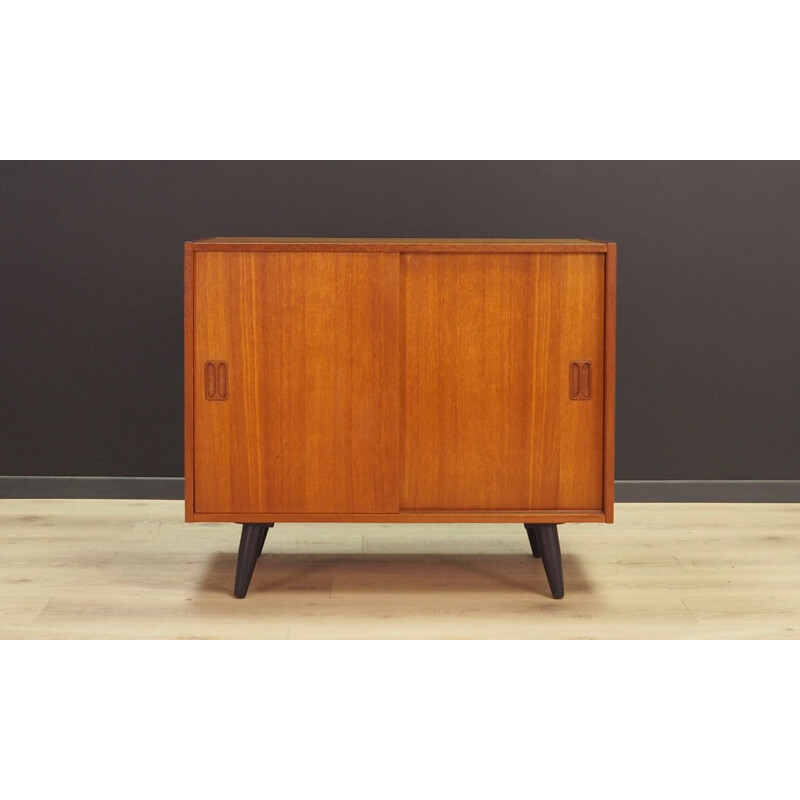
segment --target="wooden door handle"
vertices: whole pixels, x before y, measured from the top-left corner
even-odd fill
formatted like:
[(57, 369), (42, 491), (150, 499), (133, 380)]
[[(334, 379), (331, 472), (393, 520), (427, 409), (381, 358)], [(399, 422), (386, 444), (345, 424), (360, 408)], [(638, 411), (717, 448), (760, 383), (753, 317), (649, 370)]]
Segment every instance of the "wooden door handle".
[(207, 400), (228, 400), (228, 365), (226, 361), (206, 361), (204, 370), (205, 376), (205, 396)]
[(591, 362), (587, 361), (575, 361), (570, 363), (569, 378), (569, 393), (570, 399), (577, 400), (586, 400), (591, 399)]

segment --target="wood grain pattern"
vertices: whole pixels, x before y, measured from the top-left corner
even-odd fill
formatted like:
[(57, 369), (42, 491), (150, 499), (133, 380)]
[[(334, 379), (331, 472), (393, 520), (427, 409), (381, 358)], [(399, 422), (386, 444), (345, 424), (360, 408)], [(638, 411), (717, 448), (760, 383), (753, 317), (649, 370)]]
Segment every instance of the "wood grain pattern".
[(190, 242), (184, 245), (184, 465), (185, 487), (185, 522), (193, 522), (194, 506), (194, 339), (194, 253)]
[[(567, 522), (613, 520), (616, 244), (589, 240), (233, 239), (187, 242), (185, 250), (185, 360), (186, 520), (248, 522), (267, 513), (274, 521), (411, 522)], [(220, 347), (238, 349), (241, 363), (255, 365), (241, 385), (230, 387), (242, 401), (225, 416), (201, 403), (204, 360), (221, 360)], [(570, 402), (569, 360), (592, 361), (591, 398)], [(433, 268), (414, 289), (407, 270), (415, 258)], [(581, 347), (564, 362), (564, 376), (558, 374), (556, 348)], [(204, 267), (203, 284), (195, 299), (195, 257)], [(195, 303), (203, 306), (203, 331), (195, 338)], [(549, 349), (532, 370), (526, 367), (537, 348)], [(566, 404), (591, 406), (582, 417)], [(366, 412), (367, 425), (353, 423), (357, 414)], [(197, 430), (203, 433), (195, 456)], [(544, 389), (557, 384), (559, 395)]]
[(603, 392), (599, 385), (588, 400), (577, 402), (569, 399), (569, 366), (572, 361), (591, 361), (596, 375), (604, 374), (604, 259), (602, 255), (572, 254), (469, 254), (449, 255), (409, 254), (402, 257), (404, 355), (403, 376), (403, 461), (400, 496), (402, 510), (534, 509), (599, 511), (603, 506)]
[(605, 242), (586, 239), (492, 239), (470, 238), (452, 239), (442, 238), (414, 239), (392, 238), (372, 238), (216, 237), (189, 243), (195, 251), (219, 251), (238, 252), (261, 251), (306, 252), (529, 252), (568, 252), (605, 253), (608, 246)]
[[(357, 513), (297, 512), (291, 513), (269, 512), (269, 520), (276, 522), (298, 522), (389, 523), (491, 523), (550, 523), (605, 522), (605, 516), (603, 510), (589, 511), (577, 511), (568, 509), (506, 510), (486, 510), (477, 508), (452, 511), (404, 511), (385, 513)], [(253, 521), (253, 514), (244, 512), (220, 513), (194, 512), (194, 522), (223, 522), (246, 523)]]
[(608, 243), (608, 250), (605, 259), (605, 324), (604, 339), (605, 361), (604, 386), (603, 447), (603, 470), (604, 474), (603, 505), (606, 523), (614, 523), (615, 455), (615, 396), (616, 374), (616, 289), (617, 243)]
[[(273, 512), (382, 513), (398, 511), (399, 257), (391, 254), (249, 253), (195, 252), (195, 403), (194, 511), (196, 520), (203, 514), (224, 514), (227, 520), (240, 513), (274, 516)], [(204, 399), (202, 367), (206, 361), (225, 360), (229, 365), (227, 402), (209, 402)]]

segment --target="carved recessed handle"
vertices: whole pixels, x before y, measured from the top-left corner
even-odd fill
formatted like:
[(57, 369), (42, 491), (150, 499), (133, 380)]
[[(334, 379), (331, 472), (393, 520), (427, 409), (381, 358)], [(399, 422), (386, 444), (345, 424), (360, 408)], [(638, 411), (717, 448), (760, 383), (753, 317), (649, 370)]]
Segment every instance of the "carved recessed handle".
[(570, 363), (569, 374), (569, 393), (570, 399), (577, 400), (587, 400), (591, 398), (591, 362), (587, 361), (575, 361)]
[(207, 400), (226, 400), (228, 397), (228, 365), (226, 361), (207, 361), (204, 368), (205, 376), (205, 396)]

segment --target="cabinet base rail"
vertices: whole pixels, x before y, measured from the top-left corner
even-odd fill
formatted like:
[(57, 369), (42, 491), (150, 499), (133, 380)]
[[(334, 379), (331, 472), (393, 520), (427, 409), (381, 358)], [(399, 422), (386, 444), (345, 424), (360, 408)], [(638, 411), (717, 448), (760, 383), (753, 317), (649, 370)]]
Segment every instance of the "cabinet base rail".
[[(561, 599), (564, 595), (564, 587), (561, 552), (556, 524), (538, 524), (524, 523), (533, 556), (541, 558), (553, 599)], [(247, 523), (243, 524), (238, 554), (234, 591), (235, 597), (242, 598), (246, 596), (257, 562), (262, 553), (269, 529), (275, 524), (267, 521), (266, 523)]]

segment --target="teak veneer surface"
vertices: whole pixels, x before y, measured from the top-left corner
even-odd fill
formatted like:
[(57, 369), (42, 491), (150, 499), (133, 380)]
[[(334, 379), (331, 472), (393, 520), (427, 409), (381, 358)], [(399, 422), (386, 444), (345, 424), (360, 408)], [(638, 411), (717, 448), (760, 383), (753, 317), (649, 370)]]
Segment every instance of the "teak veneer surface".
[[(398, 256), (391, 254), (200, 253), (194, 257), (195, 317), (194, 391), (195, 507), (196, 512), (318, 512), (341, 513), (396, 512), (398, 508), (398, 315), (399, 305)], [(229, 400), (209, 403), (204, 396), (204, 364), (211, 359), (228, 361)]]
[(504, 251), (527, 252), (607, 252), (607, 242), (588, 239), (513, 239), (449, 238), (313, 238), (291, 237), (217, 237), (188, 242), (186, 247), (195, 251), (210, 250), (273, 250), (373, 252), (377, 251), (388, 252), (495, 252)]
[(615, 441), (616, 353), (616, 321), (617, 247), (616, 243), (608, 243), (608, 249), (605, 259), (604, 282), (605, 286), (604, 331), (604, 356), (605, 366), (603, 380), (604, 391), (603, 444), (603, 505), (605, 512), (605, 521), (611, 524), (614, 520)]
[[(402, 472), (401, 509), (602, 509), (603, 328), (603, 255), (578, 254), (414, 254), (403, 257), (404, 342), (404, 467)], [(579, 402), (569, 399), (569, 363), (576, 360), (591, 362), (595, 385), (590, 400)]]
[[(547, 523), (613, 521), (613, 492), (616, 245), (584, 239), (320, 239), (222, 237), (185, 244), (186, 521), (511, 522)], [(591, 365), (591, 394), (575, 400), (569, 377), (572, 362)], [(209, 396), (206, 378), (207, 363), (225, 364), (226, 397)]]

